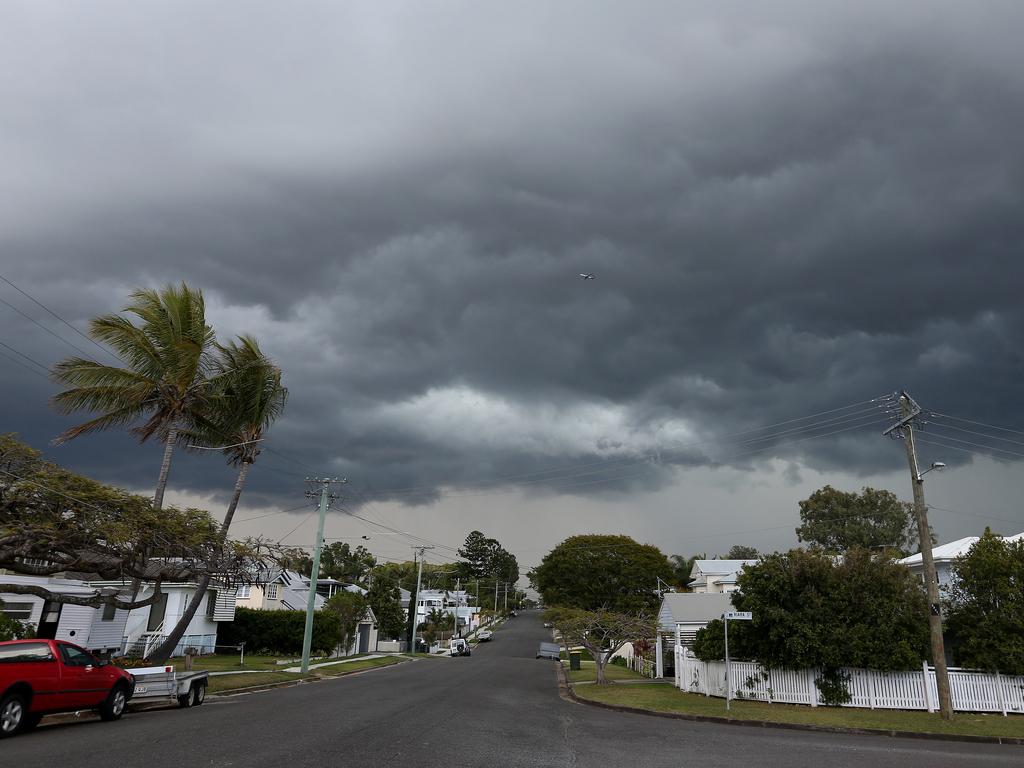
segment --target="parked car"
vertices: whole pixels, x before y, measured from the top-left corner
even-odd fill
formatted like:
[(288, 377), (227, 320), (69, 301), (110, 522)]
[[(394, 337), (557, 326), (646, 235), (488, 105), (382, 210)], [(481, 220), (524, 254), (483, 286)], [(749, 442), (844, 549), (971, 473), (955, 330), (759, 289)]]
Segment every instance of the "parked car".
[(119, 720), (134, 691), (134, 679), (130, 673), (97, 658), (87, 651), (71, 643), (53, 640), (14, 640), (0, 643), (0, 738), (8, 737), (35, 727), (46, 714), (92, 709), (96, 709), (103, 720)]
[(478, 641), (483, 642), (488, 641), (493, 637), (493, 632), (489, 630), (484, 629), (477, 632), (476, 637)]
[(449, 653), (451, 657), (462, 656), (471, 656), (471, 650), (469, 644), (465, 639), (458, 638), (456, 639), (451, 639), (449, 646)]
[(553, 626), (551, 622), (544, 622), (543, 626), (545, 627), (543, 628), (552, 628)]

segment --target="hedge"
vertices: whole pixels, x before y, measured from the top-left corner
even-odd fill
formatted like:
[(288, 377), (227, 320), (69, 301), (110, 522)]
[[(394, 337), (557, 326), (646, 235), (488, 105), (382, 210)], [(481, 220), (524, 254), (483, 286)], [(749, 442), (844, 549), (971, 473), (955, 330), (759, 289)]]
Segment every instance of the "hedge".
[[(306, 615), (305, 611), (276, 611), (258, 610), (238, 607), (236, 611), (234, 622), (219, 625), (218, 645), (237, 645), (244, 642), (248, 653), (291, 655), (301, 653), (302, 649)], [(312, 648), (313, 652), (331, 652), (338, 646), (340, 635), (340, 620), (337, 615), (324, 611), (314, 613)]]

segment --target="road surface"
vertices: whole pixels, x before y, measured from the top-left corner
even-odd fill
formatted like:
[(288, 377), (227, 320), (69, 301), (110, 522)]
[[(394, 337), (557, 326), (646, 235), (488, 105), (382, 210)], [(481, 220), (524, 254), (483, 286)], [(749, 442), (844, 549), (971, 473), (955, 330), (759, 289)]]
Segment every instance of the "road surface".
[(6, 768), (48, 768), (237, 766), (247, 768), (294, 766), (399, 766), (403, 768), (481, 766), (593, 766), (600, 768), (783, 766), (790, 768), (833, 766), (869, 766), (875, 768), (1024, 765), (1023, 747), (826, 734), (688, 722), (612, 712), (565, 701), (558, 696), (554, 662), (534, 659), (538, 642), (548, 637), (537, 616), (524, 613), (509, 622), (469, 658), (425, 659), (342, 678), (226, 698), (210, 698), (203, 707), (132, 713), (117, 723), (87, 722), (41, 726), (37, 731), (0, 742), (0, 764)]

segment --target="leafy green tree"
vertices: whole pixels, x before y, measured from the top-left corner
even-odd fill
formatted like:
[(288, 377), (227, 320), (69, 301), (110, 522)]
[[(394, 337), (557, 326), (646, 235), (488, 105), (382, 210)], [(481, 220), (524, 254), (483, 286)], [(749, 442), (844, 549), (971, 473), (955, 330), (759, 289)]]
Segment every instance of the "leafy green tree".
[(492, 575), (493, 571), (491, 561), (495, 552), (500, 549), (500, 545), (496, 539), (486, 537), (482, 532), (475, 530), (467, 535), (464, 545), (457, 553), (463, 560), (461, 564), (463, 573), (466, 578), (479, 578)]
[(337, 616), (339, 620), (339, 629), (338, 642), (344, 653), (348, 653), (359, 622), (366, 616), (368, 604), (366, 597), (356, 592), (340, 591), (330, 598), (324, 606), (324, 610)]
[(684, 591), (689, 591), (690, 575), (697, 560), (707, 559), (706, 554), (702, 553), (691, 557), (687, 557), (677, 554), (670, 557), (672, 569), (672, 575), (671, 582)]
[[(225, 541), (250, 469), (260, 453), (260, 444), (272, 424), (282, 414), (287, 398), (287, 389), (281, 384), (281, 369), (264, 355), (254, 338), (243, 336), (225, 346), (217, 345), (218, 357), (214, 364), (210, 393), (202, 409), (194, 415), (194, 425), (181, 433), (190, 445), (199, 448), (219, 448), (230, 464), (238, 468), (235, 486), (220, 529), (220, 538)], [(200, 581), (185, 611), (149, 659), (156, 665), (162, 664), (174, 650), (206, 596), (212, 579), (212, 574), (206, 574)]]
[(5, 641), (35, 637), (34, 627), (17, 619), (7, 616), (2, 610), (4, 603), (0, 599), (0, 641)]
[(830, 553), (842, 553), (854, 547), (869, 548), (891, 548), (904, 554), (917, 549), (916, 530), (912, 504), (901, 501), (890, 491), (865, 487), (861, 493), (840, 491), (827, 485), (799, 503), (802, 524), (796, 529), (798, 539)]
[(266, 551), (256, 542), (225, 542), (220, 535), (220, 526), (203, 510), (166, 507), (158, 511), (150, 500), (97, 482), (44, 460), (41, 454), (8, 434), (0, 436), (0, 568), (17, 573), (44, 576), (69, 571), (85, 574), (89, 580), (137, 579), (154, 585), (154, 596), (141, 600), (126, 600), (115, 594), (96, 592), (79, 595), (52, 592), (40, 585), (4, 584), (0, 574), (0, 593), (32, 594), (56, 602), (89, 606), (114, 605), (123, 609), (147, 606), (159, 598), (160, 586), (164, 581), (195, 581), (210, 574), (226, 582), (244, 582), (255, 569)]
[(390, 638), (400, 638), (405, 624), (405, 613), (401, 607), (399, 586), (394, 582), (390, 582), (384, 578), (375, 577), (368, 591), (367, 600), (377, 620), (378, 630), (383, 637)]
[(164, 452), (153, 501), (155, 509), (161, 509), (173, 451), (181, 430), (191, 424), (195, 413), (206, 405), (215, 332), (205, 323), (205, 307), (202, 293), (183, 284), (158, 290), (141, 289), (131, 293), (131, 302), (123, 311), (136, 317), (136, 322), (120, 314), (97, 317), (90, 323), (90, 336), (98, 342), (109, 345), (126, 364), (123, 368), (81, 358), (70, 358), (55, 365), (53, 378), (68, 388), (53, 397), (54, 406), (62, 412), (91, 411), (100, 415), (61, 433), (56, 442), (61, 443), (91, 432), (117, 427), (130, 427), (130, 433), (143, 442), (155, 436), (164, 444)]
[(954, 655), (960, 665), (1012, 675), (1024, 675), (1024, 540), (1006, 541), (986, 528), (984, 535), (954, 564), (947, 615), (947, 627), (953, 638)]
[(757, 559), (760, 554), (755, 547), (744, 545), (733, 545), (725, 556), (725, 559), (736, 560), (740, 560)]
[(545, 612), (545, 619), (551, 622), (561, 633), (567, 645), (581, 645), (589, 651), (595, 660), (597, 685), (607, 684), (605, 673), (607, 664), (612, 655), (628, 641), (646, 640), (656, 634), (656, 623), (652, 615), (643, 613), (629, 614), (603, 610), (592, 611), (569, 608), (555, 608)]
[(369, 574), (376, 565), (376, 559), (364, 546), (358, 546), (353, 548), (346, 542), (333, 542), (322, 549), (320, 564), (320, 571), (322, 576), (354, 584), (365, 585)]
[(656, 587), (658, 577), (664, 580), (672, 578), (673, 569), (665, 555), (653, 545), (642, 545), (625, 535), (581, 535), (568, 538), (553, 549), (531, 573), (531, 581), (546, 605), (592, 611), (604, 610), (615, 613), (632, 614), (655, 610), (658, 603)]
[[(753, 621), (730, 624), (730, 651), (738, 658), (752, 658), (768, 668), (823, 669), (825, 682), (832, 681), (841, 667), (859, 667), (885, 671), (918, 668), (930, 651), (925, 595), (920, 584), (904, 566), (864, 549), (851, 549), (840, 559), (818, 550), (796, 550), (768, 555), (739, 573), (739, 590), (730, 596), (736, 610), (753, 612)], [(723, 658), (722, 621), (715, 620), (699, 632), (693, 651), (704, 660)]]

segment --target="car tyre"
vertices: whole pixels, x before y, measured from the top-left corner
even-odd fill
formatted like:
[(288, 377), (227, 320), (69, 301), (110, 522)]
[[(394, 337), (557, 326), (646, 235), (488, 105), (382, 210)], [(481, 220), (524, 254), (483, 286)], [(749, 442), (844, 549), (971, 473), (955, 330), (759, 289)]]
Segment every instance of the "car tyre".
[(28, 702), (26, 697), (19, 693), (11, 693), (0, 699), (0, 739), (13, 736), (23, 729), (28, 714)]
[(99, 714), (102, 720), (107, 721), (113, 721), (121, 718), (125, 710), (128, 699), (128, 694), (125, 686), (121, 684), (117, 684), (111, 691), (107, 698), (99, 708)]
[(192, 687), (191, 692), (192, 706), (200, 706), (205, 702), (206, 689), (206, 685), (199, 683), (195, 683)]

